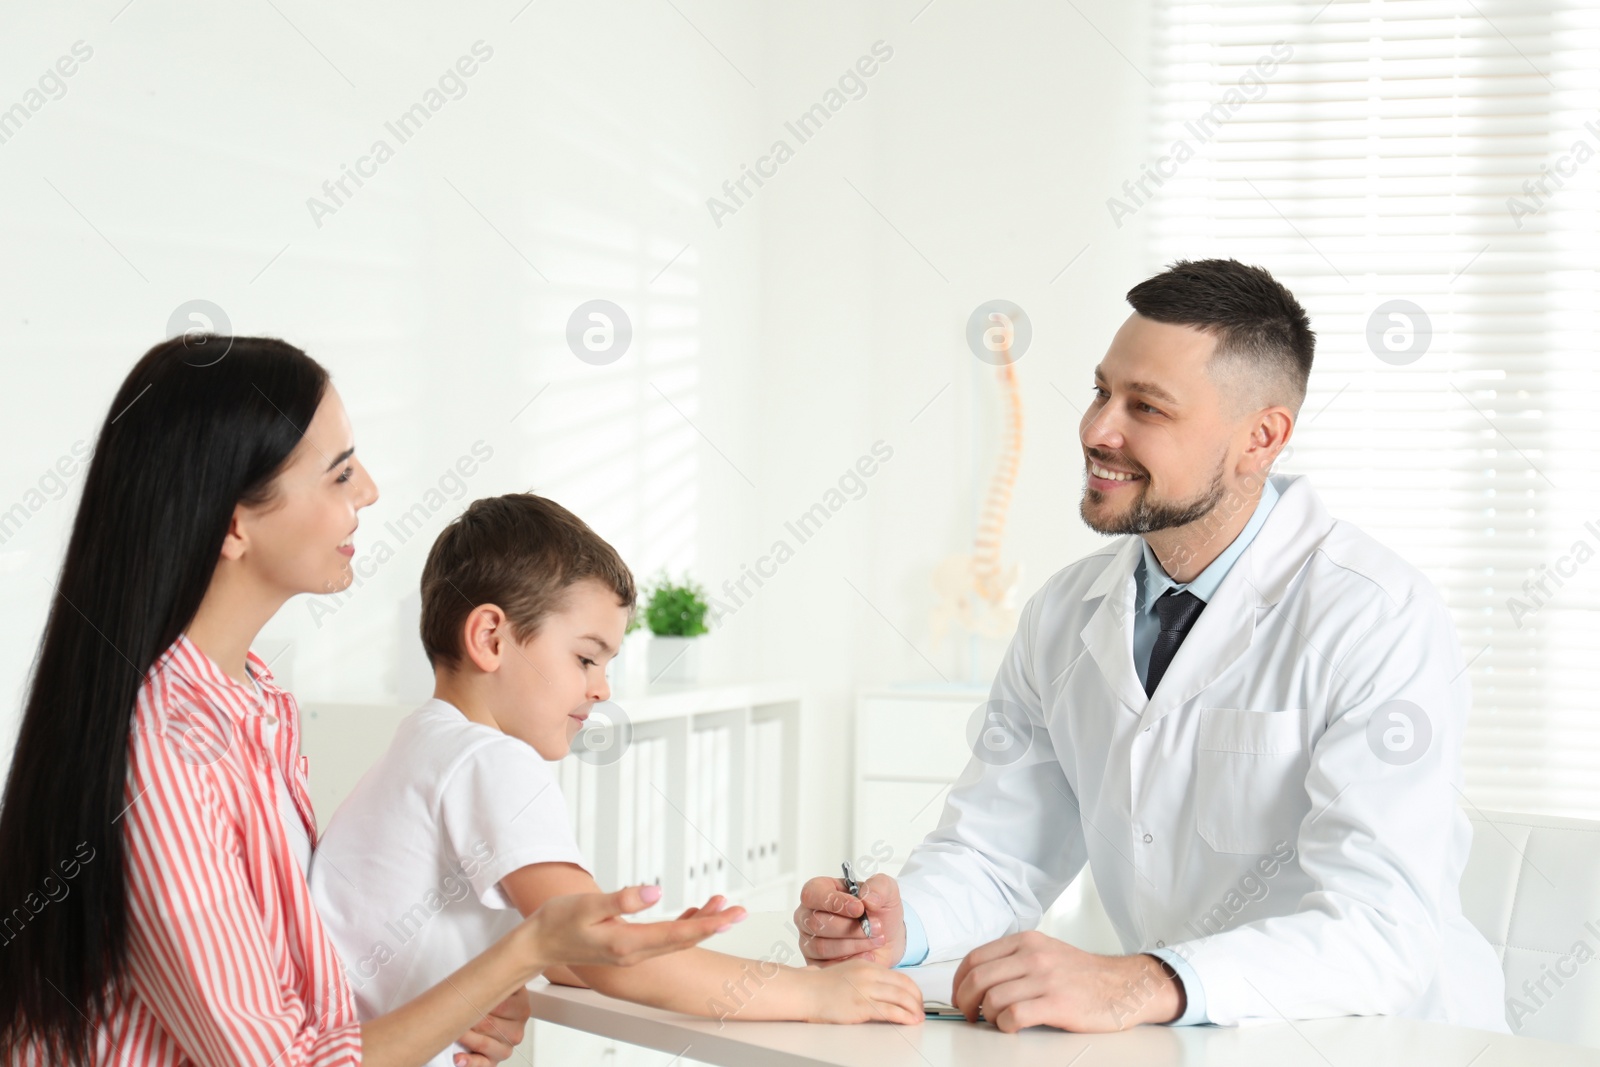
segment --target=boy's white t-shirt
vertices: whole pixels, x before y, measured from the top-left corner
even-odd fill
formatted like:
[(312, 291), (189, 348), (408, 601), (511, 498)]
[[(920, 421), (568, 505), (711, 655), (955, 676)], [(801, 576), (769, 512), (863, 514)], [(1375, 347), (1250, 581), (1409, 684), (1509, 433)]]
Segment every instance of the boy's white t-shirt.
[[(342, 958), (362, 1020), (386, 1013), (432, 987), (495, 942), (522, 919), (497, 883), (508, 874), (531, 863), (566, 862), (588, 869), (572, 834), (566, 806), (552, 766), (528, 744), (468, 719), (450, 703), (433, 698), (401, 722), (387, 751), (365, 774), (333, 816), (313, 855), (309, 881), (313, 900)], [(447, 1067), (461, 1047), (452, 1045), (431, 1062)]]

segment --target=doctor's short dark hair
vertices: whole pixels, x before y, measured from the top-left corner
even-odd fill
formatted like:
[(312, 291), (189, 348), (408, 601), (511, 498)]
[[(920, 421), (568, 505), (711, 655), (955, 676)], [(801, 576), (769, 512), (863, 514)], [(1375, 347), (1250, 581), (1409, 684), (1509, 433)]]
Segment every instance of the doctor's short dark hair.
[(594, 579), (616, 594), (620, 605), (631, 612), (638, 598), (633, 575), (616, 550), (573, 513), (547, 498), (525, 493), (477, 499), (439, 534), (428, 554), (421, 580), (421, 639), (432, 667), (460, 665), (464, 624), (475, 607), (494, 603), (505, 612), (514, 636), (521, 642), (533, 637), (546, 617), (563, 609), (571, 586), (586, 579)]
[(1288, 391), (1276, 399), (1297, 412), (1304, 398), (1313, 361), (1315, 338), (1308, 315), (1292, 293), (1261, 267), (1247, 265), (1233, 259), (1177, 260), (1164, 271), (1136, 285), (1125, 296), (1137, 314), (1154, 321), (1194, 328), (1213, 335), (1217, 342), (1213, 359), (1239, 360), (1279, 380)]

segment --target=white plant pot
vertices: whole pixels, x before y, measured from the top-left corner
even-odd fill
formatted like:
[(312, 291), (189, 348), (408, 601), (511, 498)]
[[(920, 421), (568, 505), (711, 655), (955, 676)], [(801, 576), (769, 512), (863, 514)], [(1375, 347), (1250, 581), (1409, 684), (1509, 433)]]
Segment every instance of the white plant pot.
[(648, 632), (638, 630), (625, 636), (618, 652), (608, 667), (608, 679), (613, 690), (624, 692), (635, 691), (645, 687), (647, 666), (645, 647), (649, 640)]
[(652, 635), (648, 645), (648, 672), (646, 681), (649, 685), (693, 683), (698, 675), (700, 637), (685, 637)]

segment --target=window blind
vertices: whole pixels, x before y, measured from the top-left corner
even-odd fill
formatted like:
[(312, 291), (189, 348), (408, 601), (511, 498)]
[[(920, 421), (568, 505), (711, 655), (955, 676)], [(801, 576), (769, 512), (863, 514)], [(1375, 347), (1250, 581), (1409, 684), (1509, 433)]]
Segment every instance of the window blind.
[(1268, 268), (1305, 303), (1318, 334), (1316, 367), (1291, 447), (1278, 469), (1308, 475), (1334, 514), (1355, 522), (1427, 573), (1450, 605), (1472, 681), (1473, 709), (1464, 750), (1468, 806), (1600, 818), (1600, 384), (1595, 290), (1600, 281), (1600, 11), (1576, 0), (1358, 0), (1329, 3), (1155, 1), (1152, 159), (1107, 205), (1115, 222), (1143, 213), (1154, 267), (1180, 257), (1232, 256)]

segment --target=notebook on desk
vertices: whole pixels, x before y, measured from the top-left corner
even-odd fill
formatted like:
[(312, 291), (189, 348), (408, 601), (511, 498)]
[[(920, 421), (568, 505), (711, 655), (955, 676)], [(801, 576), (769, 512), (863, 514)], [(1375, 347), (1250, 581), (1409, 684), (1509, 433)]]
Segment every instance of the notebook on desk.
[(964, 1019), (964, 1015), (953, 1005), (953, 980), (960, 961), (946, 962), (905, 968), (903, 972), (914, 981), (922, 993), (925, 1015), (928, 1019)]

